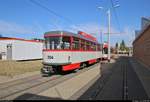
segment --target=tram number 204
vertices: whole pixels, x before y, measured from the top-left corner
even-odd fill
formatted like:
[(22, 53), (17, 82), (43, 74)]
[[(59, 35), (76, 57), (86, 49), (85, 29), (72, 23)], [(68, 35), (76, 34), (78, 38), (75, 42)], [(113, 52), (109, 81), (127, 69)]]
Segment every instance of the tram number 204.
[(54, 57), (52, 56), (48, 56), (48, 59), (54, 59)]

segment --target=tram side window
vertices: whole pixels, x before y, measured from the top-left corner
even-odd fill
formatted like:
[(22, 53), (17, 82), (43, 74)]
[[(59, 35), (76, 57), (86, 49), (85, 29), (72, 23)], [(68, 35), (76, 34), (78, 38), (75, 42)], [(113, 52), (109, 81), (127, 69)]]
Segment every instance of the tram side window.
[(94, 51), (93, 50), (94, 48), (93, 43), (90, 42), (90, 50)]
[(94, 42), (93, 47), (93, 51), (96, 51), (96, 44)]
[(89, 50), (93, 50), (93, 45), (90, 41), (89, 44)]
[(90, 44), (87, 40), (86, 42), (86, 49), (87, 51), (90, 50)]
[(100, 51), (101, 51), (101, 45), (98, 44), (97, 46), (97, 50)]
[(63, 37), (62, 42), (63, 42), (62, 47), (62, 49), (70, 49), (70, 37)]
[(91, 49), (92, 51), (96, 51), (96, 44), (95, 43), (91, 43)]
[(92, 51), (96, 51), (96, 44), (92, 42), (91, 41), (89, 47), (90, 45), (90, 50)]
[(80, 49), (79, 44), (79, 39), (77, 38), (73, 38), (73, 41), (72, 46), (73, 50), (79, 50)]
[(85, 41), (83, 40), (81, 40), (81, 49), (85, 51), (86, 50)]

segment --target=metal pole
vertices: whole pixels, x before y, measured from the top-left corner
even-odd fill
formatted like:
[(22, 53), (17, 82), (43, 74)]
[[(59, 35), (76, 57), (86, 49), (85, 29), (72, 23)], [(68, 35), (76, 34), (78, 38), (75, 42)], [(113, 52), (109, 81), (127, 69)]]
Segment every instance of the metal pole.
[(102, 35), (102, 31), (100, 30), (101, 39), (101, 43), (100, 47), (101, 45), (101, 49), (102, 55), (101, 60), (102, 62), (103, 56), (103, 46)]
[(61, 33), (60, 42), (60, 48), (63, 49), (62, 47), (64, 46), (62, 45), (63, 43), (62, 39), (63, 40), (62, 36), (63, 38), (63, 31), (59, 32)]
[(110, 9), (108, 9), (108, 60), (110, 63), (110, 18), (111, 14), (110, 13)]

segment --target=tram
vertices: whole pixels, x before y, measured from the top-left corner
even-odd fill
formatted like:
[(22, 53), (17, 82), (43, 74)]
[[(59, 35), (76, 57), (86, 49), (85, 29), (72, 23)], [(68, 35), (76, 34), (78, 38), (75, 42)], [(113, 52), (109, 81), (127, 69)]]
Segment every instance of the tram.
[(100, 61), (100, 60), (102, 56), (102, 45), (98, 43), (97, 39), (91, 35), (84, 32), (80, 31), (76, 34), (71, 32), (65, 31), (49, 31), (51, 32), (47, 32), (44, 34), (45, 42), (43, 52), (43, 68), (41, 68), (42, 75), (43, 74), (48, 74), (52, 73), (61, 72), (70, 71), (82, 68), (88, 65), (96, 63), (96, 62)]

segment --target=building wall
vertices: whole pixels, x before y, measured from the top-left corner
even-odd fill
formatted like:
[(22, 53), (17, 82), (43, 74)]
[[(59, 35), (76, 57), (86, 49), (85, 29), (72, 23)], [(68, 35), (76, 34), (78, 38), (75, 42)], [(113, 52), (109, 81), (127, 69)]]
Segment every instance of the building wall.
[(8, 56), (7, 47), (8, 44), (12, 44), (12, 51), (11, 55), (12, 53), (12, 58), (10, 59), (15, 60), (27, 60), (38, 59), (42, 59), (42, 57), (43, 43), (41, 42), (34, 42), (19, 40), (0, 40), (0, 53), (2, 57), (2, 60), (7, 60), (7, 54)]
[(150, 25), (141, 35), (138, 39), (133, 42), (133, 56), (139, 60), (146, 65), (150, 67)]
[(12, 46), (12, 59), (15, 60), (26, 60), (30, 59), (28, 60), (37, 59), (42, 59), (42, 53), (43, 47), (43, 43), (39, 42), (34, 42), (20, 41), (15, 41)]

